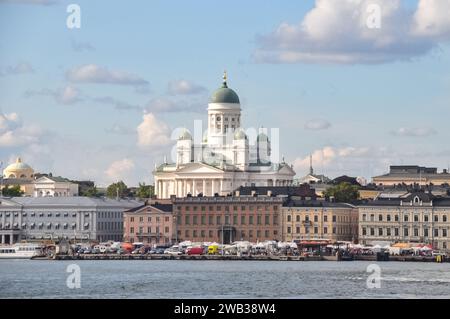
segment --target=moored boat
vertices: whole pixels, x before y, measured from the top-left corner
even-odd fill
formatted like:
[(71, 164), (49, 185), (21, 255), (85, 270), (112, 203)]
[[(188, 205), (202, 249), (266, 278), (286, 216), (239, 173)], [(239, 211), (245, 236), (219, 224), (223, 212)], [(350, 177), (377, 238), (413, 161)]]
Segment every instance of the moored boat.
[(30, 259), (34, 257), (42, 256), (42, 246), (38, 244), (24, 243), (18, 243), (11, 246), (0, 246), (0, 259)]

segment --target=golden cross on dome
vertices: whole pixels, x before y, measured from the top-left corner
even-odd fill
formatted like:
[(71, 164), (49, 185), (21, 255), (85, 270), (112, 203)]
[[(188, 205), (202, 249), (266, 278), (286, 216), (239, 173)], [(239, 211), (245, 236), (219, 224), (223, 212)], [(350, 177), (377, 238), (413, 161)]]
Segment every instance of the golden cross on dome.
[(223, 79), (223, 83), (226, 87), (227, 81), (227, 72), (228, 71), (224, 70)]

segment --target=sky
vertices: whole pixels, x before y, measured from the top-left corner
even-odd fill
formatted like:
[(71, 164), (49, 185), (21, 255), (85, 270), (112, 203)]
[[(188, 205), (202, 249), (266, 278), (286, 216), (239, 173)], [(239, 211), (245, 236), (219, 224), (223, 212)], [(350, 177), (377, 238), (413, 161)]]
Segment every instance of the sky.
[[(19, 156), (36, 170), (79, 180), (94, 180), (100, 187), (122, 179), (131, 186), (141, 182), (152, 183), (152, 169), (170, 155), (181, 128), (193, 129), (194, 120), (206, 120), (209, 95), (221, 85), (223, 70), (227, 69), (229, 86), (237, 92), (241, 101), (243, 127), (279, 128), (281, 154), (301, 177), (309, 171), (309, 157), (312, 153), (315, 172), (334, 177), (344, 174), (369, 178), (388, 172), (389, 165), (419, 165), (448, 168), (450, 161), (450, 44), (450, 0), (397, 0), (237, 1), (114, 1), (0, 0), (0, 159), (4, 167)], [(75, 22), (70, 4), (77, 4), (80, 10), (79, 29)]]

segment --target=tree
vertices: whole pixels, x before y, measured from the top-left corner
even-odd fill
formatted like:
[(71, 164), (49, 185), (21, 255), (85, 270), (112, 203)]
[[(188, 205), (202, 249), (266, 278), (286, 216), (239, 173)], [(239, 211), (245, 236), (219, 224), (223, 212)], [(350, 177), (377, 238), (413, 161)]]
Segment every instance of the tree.
[(101, 196), (100, 195), (96, 186), (95, 186), (85, 189), (80, 195), (80, 196), (95, 197)]
[(3, 188), (2, 192), (3, 196), (10, 197), (19, 197), (23, 195), (24, 193), (20, 188), (19, 184), (11, 187), (8, 185), (7, 185)]
[(139, 198), (149, 198), (154, 195), (154, 186), (152, 185), (146, 185), (144, 181), (143, 183), (139, 183), (139, 186), (136, 192), (136, 196)]
[(117, 182), (119, 183), (114, 183), (110, 185), (107, 187), (106, 196), (110, 198), (115, 198), (118, 196), (119, 198), (126, 197), (129, 195), (129, 191), (127, 185), (122, 181)]
[(345, 202), (349, 203), (354, 201), (358, 199), (359, 197), (359, 187), (355, 185), (351, 185), (351, 184), (347, 182), (343, 182), (335, 186), (329, 188), (324, 192), (324, 196), (327, 197), (335, 197), (333, 198), (337, 201), (335, 202)]

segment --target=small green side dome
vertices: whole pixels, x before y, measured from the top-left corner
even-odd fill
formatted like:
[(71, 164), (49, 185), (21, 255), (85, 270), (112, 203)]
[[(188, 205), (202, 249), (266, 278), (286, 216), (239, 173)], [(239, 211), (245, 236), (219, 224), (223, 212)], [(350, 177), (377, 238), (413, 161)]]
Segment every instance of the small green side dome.
[(191, 135), (188, 131), (188, 130), (185, 129), (179, 137), (178, 140), (192, 140), (192, 136)]
[(247, 137), (244, 131), (240, 129), (241, 130), (236, 131), (234, 135), (234, 139), (237, 140), (242, 140), (247, 139)]
[(261, 134), (258, 134), (257, 139), (258, 142), (268, 141), (269, 140), (267, 135), (263, 133), (259, 133)]

